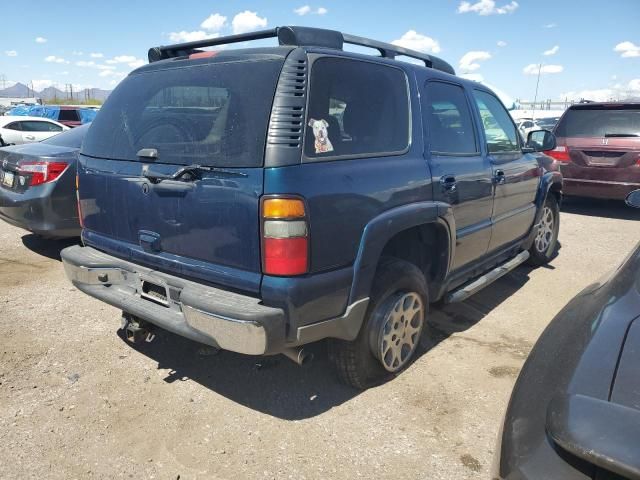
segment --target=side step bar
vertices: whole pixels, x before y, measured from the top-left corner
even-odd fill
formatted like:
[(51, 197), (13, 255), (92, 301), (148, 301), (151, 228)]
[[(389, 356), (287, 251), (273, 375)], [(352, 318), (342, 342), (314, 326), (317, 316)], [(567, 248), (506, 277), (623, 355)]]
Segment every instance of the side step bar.
[(449, 293), (445, 298), (445, 303), (454, 303), (463, 301), (483, 288), (489, 285), (501, 277), (514, 269), (528, 259), (530, 255), (528, 251), (523, 251), (513, 258), (502, 264), (485, 274)]

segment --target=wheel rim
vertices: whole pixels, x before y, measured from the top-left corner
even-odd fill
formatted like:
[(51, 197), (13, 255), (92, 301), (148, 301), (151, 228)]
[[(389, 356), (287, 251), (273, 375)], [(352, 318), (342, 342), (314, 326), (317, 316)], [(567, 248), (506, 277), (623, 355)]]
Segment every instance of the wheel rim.
[(414, 292), (409, 293), (403, 293), (396, 296), (385, 316), (380, 329), (377, 348), (378, 357), (385, 369), (390, 372), (396, 372), (407, 364), (417, 347), (422, 329), (425, 315), (423, 302), (421, 296)]
[(546, 253), (552, 243), (554, 227), (554, 216), (553, 211), (549, 206), (544, 206), (535, 241), (536, 250), (541, 253)]

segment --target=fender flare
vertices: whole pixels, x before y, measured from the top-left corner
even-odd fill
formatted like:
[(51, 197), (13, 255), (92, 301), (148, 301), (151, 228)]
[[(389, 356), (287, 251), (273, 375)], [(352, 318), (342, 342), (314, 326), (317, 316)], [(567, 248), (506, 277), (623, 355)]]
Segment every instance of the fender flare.
[(556, 186), (560, 187), (559, 191), (562, 195), (562, 185), (563, 179), (561, 173), (557, 171), (547, 171), (542, 176), (537, 190), (535, 202), (536, 212), (532, 226), (528, 236), (523, 244), (523, 249), (528, 250), (533, 243), (537, 230), (537, 226), (541, 218), (542, 212), (542, 207), (552, 187)]
[(449, 242), (446, 263), (446, 267), (440, 276), (444, 279), (448, 273), (455, 250), (456, 238), (456, 228), (451, 206), (443, 202), (429, 201), (408, 204), (387, 210), (369, 221), (364, 228), (354, 266), (354, 275), (351, 290), (349, 305), (364, 298), (368, 298), (380, 257), (385, 246), (390, 239), (400, 232), (420, 225), (437, 224), (446, 229)]
[(555, 185), (559, 185), (561, 193), (562, 181), (562, 176), (560, 172), (554, 171), (546, 171), (543, 175), (538, 186), (535, 203), (536, 205), (536, 214), (534, 224), (535, 225), (539, 222), (542, 211), (542, 207), (551, 189)]

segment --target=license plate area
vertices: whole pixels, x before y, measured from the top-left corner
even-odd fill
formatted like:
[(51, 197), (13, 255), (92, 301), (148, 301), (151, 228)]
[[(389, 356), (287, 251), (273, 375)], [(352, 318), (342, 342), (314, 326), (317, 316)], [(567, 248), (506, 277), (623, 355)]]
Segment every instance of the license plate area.
[(15, 179), (15, 175), (13, 172), (7, 171), (2, 171), (2, 185), (9, 188), (13, 188), (14, 183)]
[(154, 283), (144, 279), (141, 279), (140, 296), (145, 299), (163, 306), (169, 307), (169, 303), (167, 294), (167, 290), (165, 286)]

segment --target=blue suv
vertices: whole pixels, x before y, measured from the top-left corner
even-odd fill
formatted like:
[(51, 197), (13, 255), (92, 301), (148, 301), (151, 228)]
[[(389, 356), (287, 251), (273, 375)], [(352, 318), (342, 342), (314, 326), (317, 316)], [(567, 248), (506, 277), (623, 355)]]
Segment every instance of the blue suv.
[[(562, 182), (559, 173), (546, 168), (545, 156), (535, 152), (555, 148), (554, 136), (546, 131), (532, 132), (525, 145), (511, 117), (493, 92), (480, 84), (458, 78), (451, 66), (439, 58), (380, 42), (333, 31), (299, 27), (283, 28), (150, 49), (149, 64), (131, 73), (108, 98), (85, 137), (78, 163), (78, 200), (84, 246), (69, 247), (61, 253), (67, 275), (77, 288), (122, 310), (126, 335), (135, 340), (155, 326), (214, 347), (252, 355), (285, 354), (301, 364), (306, 358), (303, 345), (329, 338), (329, 354), (342, 380), (361, 389), (385, 380), (402, 371), (415, 356), (431, 302), (459, 302), (526, 260), (538, 265), (548, 262), (556, 250)], [(277, 37), (280, 46), (210, 51), (203, 47)], [(376, 56), (343, 51), (344, 43), (374, 50)], [(422, 65), (397, 60), (403, 55)]]

